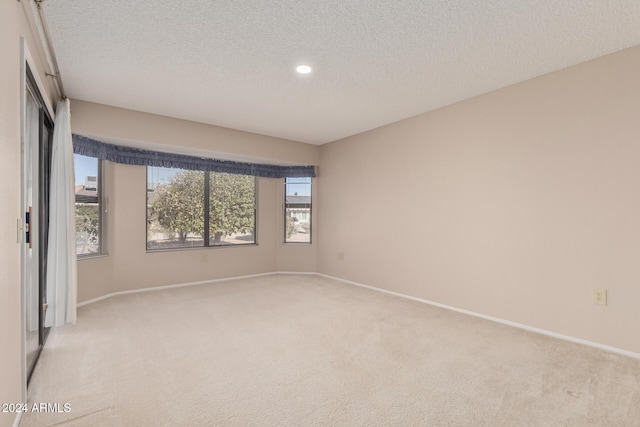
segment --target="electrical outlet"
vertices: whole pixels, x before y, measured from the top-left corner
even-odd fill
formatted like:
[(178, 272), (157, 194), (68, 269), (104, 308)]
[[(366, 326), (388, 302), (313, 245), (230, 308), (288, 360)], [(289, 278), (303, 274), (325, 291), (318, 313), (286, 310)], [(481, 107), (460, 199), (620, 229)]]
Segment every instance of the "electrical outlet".
[(607, 290), (605, 289), (593, 289), (592, 292), (592, 303), (598, 305), (602, 305), (606, 306), (607, 304)]
[(337, 255), (337, 259), (341, 261), (345, 260), (344, 259), (344, 255), (345, 256), (344, 252), (338, 252)]
[(201, 253), (200, 260), (202, 262), (206, 262), (207, 260), (207, 253)]

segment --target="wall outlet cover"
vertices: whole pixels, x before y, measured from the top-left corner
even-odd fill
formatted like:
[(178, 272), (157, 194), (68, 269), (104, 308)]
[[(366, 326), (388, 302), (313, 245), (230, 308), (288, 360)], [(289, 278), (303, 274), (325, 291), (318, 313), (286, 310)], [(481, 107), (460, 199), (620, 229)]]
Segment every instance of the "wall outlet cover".
[(607, 304), (607, 290), (605, 289), (593, 289), (592, 292), (592, 303), (598, 305), (602, 305), (606, 306)]

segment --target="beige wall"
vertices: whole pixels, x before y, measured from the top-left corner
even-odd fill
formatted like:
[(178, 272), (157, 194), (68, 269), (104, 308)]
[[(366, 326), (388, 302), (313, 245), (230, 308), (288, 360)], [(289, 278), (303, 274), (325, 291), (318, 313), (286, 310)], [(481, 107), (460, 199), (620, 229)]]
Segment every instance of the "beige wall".
[[(640, 99), (640, 47), (636, 47), (321, 147), (321, 166), (319, 204), (320, 229), (318, 262), (319, 272), (559, 333), (640, 353), (640, 336), (637, 332), (640, 304)], [(608, 288), (610, 304), (606, 307), (591, 304), (591, 288)], [(337, 252), (345, 252), (344, 261), (338, 260)]]
[(130, 110), (77, 100), (72, 100), (72, 120), (73, 132), (98, 138), (119, 139), (130, 141), (184, 147), (250, 157), (256, 159), (273, 160), (277, 162), (288, 162), (298, 164), (317, 164), (319, 157), (319, 147), (298, 142), (200, 123)]
[[(316, 245), (282, 245), (282, 179), (258, 179), (258, 246), (213, 248), (147, 253), (145, 248), (146, 194), (146, 168), (117, 164), (109, 164), (109, 219), (109, 256), (80, 260), (78, 264), (78, 285), (79, 301), (86, 301), (112, 292), (254, 274), (273, 272), (283, 268), (294, 271), (316, 271)], [(317, 164), (319, 160), (319, 148), (315, 146), (192, 122), (74, 100), (72, 104), (72, 132), (110, 140), (115, 139), (165, 145), (179, 145), (183, 147), (288, 163)]]
[[(0, 4), (0, 170), (2, 174), (0, 181), (0, 192), (3, 200), (0, 206), (0, 235), (4, 237), (0, 246), (0, 403), (9, 402), (20, 402), (22, 398), (22, 355), (21, 344), (22, 336), (20, 274), (20, 246), (17, 242), (16, 233), (17, 218), (21, 216), (20, 199), (21, 160), (20, 149), (21, 127), (20, 121), (21, 101), (20, 85), (21, 75), (20, 37), (24, 37), (36, 63), (37, 73), (45, 85), (45, 95), (54, 101), (52, 88), (43, 73), (45, 69), (40, 58), (41, 50), (31, 33), (29, 24), (21, 2), (3, 0)], [(0, 413), (0, 427), (12, 426), (16, 414)]]

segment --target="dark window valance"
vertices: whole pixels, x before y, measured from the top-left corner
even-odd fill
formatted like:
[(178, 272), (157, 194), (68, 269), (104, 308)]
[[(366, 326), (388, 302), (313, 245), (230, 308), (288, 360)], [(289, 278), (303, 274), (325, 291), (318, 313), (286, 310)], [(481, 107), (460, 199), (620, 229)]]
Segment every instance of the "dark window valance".
[(272, 178), (297, 177), (315, 177), (315, 166), (284, 166), (248, 163), (214, 159), (170, 153), (139, 149), (135, 148), (104, 143), (78, 134), (73, 134), (73, 141), (74, 153), (123, 164), (177, 168), (192, 170), (211, 171)]

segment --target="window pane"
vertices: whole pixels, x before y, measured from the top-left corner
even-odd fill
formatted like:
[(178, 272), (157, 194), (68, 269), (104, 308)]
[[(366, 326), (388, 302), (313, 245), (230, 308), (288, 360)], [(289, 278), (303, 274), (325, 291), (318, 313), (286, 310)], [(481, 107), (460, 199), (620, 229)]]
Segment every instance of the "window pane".
[(79, 255), (93, 255), (101, 253), (101, 220), (99, 174), (98, 159), (90, 157), (74, 154), (75, 186), (75, 208), (76, 230), (76, 253)]
[(211, 172), (189, 171), (179, 169), (148, 167), (147, 202), (147, 249), (161, 249), (248, 244), (255, 244), (255, 214), (256, 210), (255, 193), (255, 178), (249, 176)]
[(148, 167), (147, 202), (147, 249), (166, 249), (204, 246), (204, 172), (158, 167)]
[(311, 178), (285, 178), (285, 243), (311, 243)]
[(209, 242), (211, 246), (226, 245), (255, 244), (255, 178), (250, 176), (222, 173), (210, 172), (209, 222), (210, 238)]

